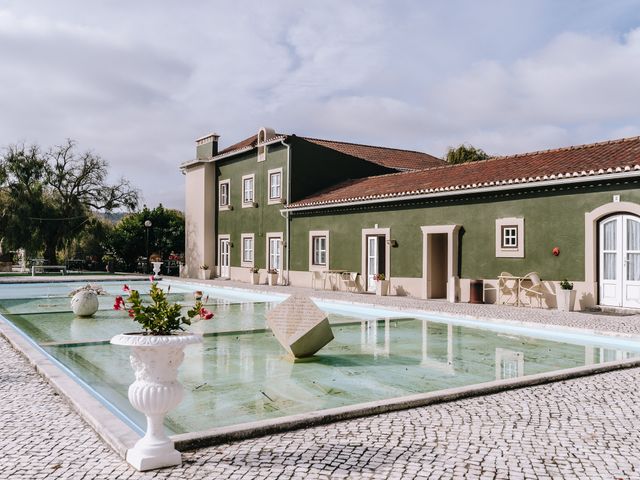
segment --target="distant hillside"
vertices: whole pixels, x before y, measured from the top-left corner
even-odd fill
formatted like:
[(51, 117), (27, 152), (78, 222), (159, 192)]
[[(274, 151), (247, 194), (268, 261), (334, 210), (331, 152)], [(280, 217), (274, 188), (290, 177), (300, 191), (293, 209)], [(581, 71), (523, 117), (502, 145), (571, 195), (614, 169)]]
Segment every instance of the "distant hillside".
[(111, 224), (115, 224), (128, 214), (128, 212), (94, 212), (95, 216), (103, 219)]

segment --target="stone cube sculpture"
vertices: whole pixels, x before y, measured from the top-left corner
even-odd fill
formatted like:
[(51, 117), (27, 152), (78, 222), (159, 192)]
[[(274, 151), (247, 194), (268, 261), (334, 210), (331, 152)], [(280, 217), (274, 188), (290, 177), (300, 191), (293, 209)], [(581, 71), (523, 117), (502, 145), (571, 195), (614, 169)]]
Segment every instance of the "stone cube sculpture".
[(277, 339), (287, 352), (295, 358), (303, 358), (312, 356), (334, 338), (329, 322), (325, 313), (317, 307), (309, 297), (298, 295), (292, 295), (267, 314), (267, 323)]

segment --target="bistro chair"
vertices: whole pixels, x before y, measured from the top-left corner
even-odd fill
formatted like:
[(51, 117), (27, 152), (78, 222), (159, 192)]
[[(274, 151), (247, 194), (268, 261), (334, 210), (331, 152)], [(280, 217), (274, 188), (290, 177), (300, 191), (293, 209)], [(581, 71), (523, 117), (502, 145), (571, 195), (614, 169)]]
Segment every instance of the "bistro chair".
[(533, 301), (535, 298), (540, 309), (542, 306), (542, 301), (545, 293), (544, 286), (537, 272), (530, 272), (522, 278), (520, 287), (526, 298), (528, 306), (533, 307)]
[(357, 280), (358, 272), (344, 272), (341, 276), (342, 283), (347, 291), (356, 293), (358, 290)]
[(317, 289), (319, 284), (321, 284), (323, 289), (327, 288), (326, 287), (326, 273), (322, 271), (313, 271), (312, 274), (312, 287), (313, 289)]
[(498, 278), (498, 290), (497, 294), (498, 298), (498, 302), (507, 305), (517, 305), (518, 301), (519, 289), (518, 281), (510, 272), (501, 272)]

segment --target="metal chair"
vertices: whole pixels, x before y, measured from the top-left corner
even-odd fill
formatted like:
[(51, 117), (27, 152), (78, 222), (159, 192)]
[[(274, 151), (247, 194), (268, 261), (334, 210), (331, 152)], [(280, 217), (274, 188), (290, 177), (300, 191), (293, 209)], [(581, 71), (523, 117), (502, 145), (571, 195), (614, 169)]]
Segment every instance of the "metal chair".
[(543, 284), (537, 272), (531, 272), (522, 277), (520, 288), (527, 299), (528, 306), (533, 307), (533, 299), (535, 298), (538, 304), (538, 308), (542, 308), (542, 301), (545, 293)]
[[(507, 305), (516, 305), (518, 302), (518, 281), (510, 272), (501, 272), (498, 278), (498, 285), (497, 290), (498, 302)], [(505, 296), (508, 299), (503, 300)]]
[(341, 280), (343, 285), (344, 285), (346, 290), (350, 292), (357, 292), (358, 290), (357, 280), (358, 272), (344, 272), (341, 276)]

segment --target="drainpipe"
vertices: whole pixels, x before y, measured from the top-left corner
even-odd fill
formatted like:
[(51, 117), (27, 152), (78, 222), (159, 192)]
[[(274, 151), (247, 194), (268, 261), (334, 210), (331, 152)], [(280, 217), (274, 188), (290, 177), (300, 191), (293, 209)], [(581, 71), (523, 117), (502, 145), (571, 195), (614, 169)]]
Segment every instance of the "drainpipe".
[[(285, 248), (286, 256), (285, 254), (286, 268), (284, 268), (285, 275), (282, 280), (284, 285), (289, 285), (290, 248), (290, 230), (289, 211), (283, 209), (279, 211), (281, 215), (286, 220), (285, 227), (285, 240), (286, 244)], [(291, 145), (286, 142), (286, 137), (279, 142), (287, 148), (287, 181), (286, 204), (289, 205), (291, 200), (291, 196), (290, 192), (291, 188)]]

